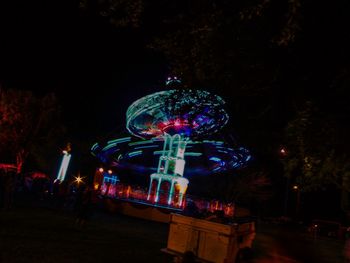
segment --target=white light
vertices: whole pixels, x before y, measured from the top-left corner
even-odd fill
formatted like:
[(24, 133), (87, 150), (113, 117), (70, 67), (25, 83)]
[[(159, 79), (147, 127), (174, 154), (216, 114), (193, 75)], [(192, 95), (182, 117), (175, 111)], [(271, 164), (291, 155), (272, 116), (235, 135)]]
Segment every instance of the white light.
[(175, 174), (177, 174), (181, 176), (183, 175), (185, 164), (185, 160), (179, 159), (177, 161), (176, 159), (175, 170)]
[(63, 156), (60, 168), (58, 174), (57, 179), (61, 181), (59, 182), (63, 182), (63, 181), (65, 178), (68, 167), (70, 160), (71, 156), (68, 152)]

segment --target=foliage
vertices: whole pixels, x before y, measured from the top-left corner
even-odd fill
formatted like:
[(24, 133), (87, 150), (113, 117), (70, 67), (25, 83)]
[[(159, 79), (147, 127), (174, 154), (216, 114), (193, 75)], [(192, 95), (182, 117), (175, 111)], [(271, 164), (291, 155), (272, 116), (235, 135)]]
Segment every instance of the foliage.
[(35, 96), (31, 91), (8, 89), (0, 88), (0, 136), (1, 156), (10, 160), (17, 165), (17, 172), (20, 173), (28, 157), (37, 163), (45, 172), (49, 170), (47, 160), (53, 150), (57, 148), (56, 143), (59, 135), (63, 132), (63, 128), (59, 121), (60, 112), (57, 100), (54, 94), (49, 94), (42, 97)]
[(295, 179), (303, 191), (310, 191), (319, 189), (328, 185), (333, 184), (344, 190), (350, 191), (349, 183), (350, 165), (348, 161), (348, 154), (341, 145), (342, 138), (341, 133), (341, 129), (337, 123), (335, 117), (322, 111), (318, 108), (309, 100), (303, 108), (298, 111), (296, 117), (290, 121), (287, 127), (286, 132), (288, 144), (288, 154), (284, 162), (286, 175), (287, 176)]
[[(243, 88), (242, 92), (252, 88), (257, 92), (255, 88), (257, 78), (246, 78), (247, 74), (260, 75), (260, 84), (274, 73), (273, 68), (269, 76), (264, 76), (271, 67), (265, 58), (271, 46), (289, 46), (295, 42), (300, 31), (301, 11), (301, 0), (285, 0), (281, 1), (265, 0), (241, 1), (226, 1), (204, 0), (177, 1), (165, 0), (159, 1), (139, 0), (135, 1), (117, 0), (81, 0), (81, 10), (90, 10), (109, 19), (111, 23), (119, 27), (134, 26), (141, 26), (147, 31), (152, 28), (154, 39), (149, 46), (164, 53), (172, 64), (173, 72), (183, 78), (187, 84), (199, 83), (213, 85), (224, 90), (229, 87)], [(251, 84), (246, 81), (253, 81)]]
[[(164, 54), (168, 58), (173, 74), (181, 77), (185, 86), (192, 87), (202, 87), (209, 91), (213, 90), (225, 99), (230, 96), (234, 105), (232, 110), (236, 125), (235, 130), (258, 152), (265, 157), (277, 159), (273, 153), (281, 142), (284, 131), (287, 139), (288, 155), (284, 161), (286, 175), (296, 180), (303, 187), (302, 191), (315, 190), (321, 188), (328, 184), (334, 184), (343, 189), (349, 190), (349, 169), (347, 149), (350, 145), (348, 137), (349, 129), (346, 125), (350, 111), (348, 105), (349, 70), (345, 65), (348, 55), (349, 38), (346, 27), (349, 22), (348, 12), (349, 8), (348, 1), (336, 1), (330, 5), (315, 1), (287, 0), (253, 0), (229, 1), (203, 0), (175, 1), (167, 0), (151, 1), (143, 0), (138, 2), (141, 7), (138, 12), (125, 12), (126, 16), (137, 17), (138, 25), (142, 26), (146, 33), (152, 32), (149, 47)], [(122, 0), (110, 0), (121, 7)], [(332, 108), (339, 108), (341, 103), (343, 109), (334, 112)], [(111, 13), (119, 13), (111, 8)]]
[(253, 171), (251, 169), (247, 169), (239, 172), (237, 176), (226, 185), (227, 189), (225, 192), (225, 200), (232, 200), (237, 202), (248, 204), (246, 203), (256, 202), (260, 203), (268, 200), (273, 196), (271, 188), (271, 182), (269, 178), (269, 175), (263, 172)]
[(258, 171), (254, 168), (246, 168), (241, 170), (235, 171), (235, 174), (229, 173), (212, 175), (207, 178), (200, 178), (197, 183), (196, 178), (192, 178), (191, 182), (195, 188), (194, 193), (208, 198), (221, 200), (225, 202), (236, 202), (242, 204), (248, 205), (252, 203), (261, 203), (269, 200), (273, 195), (271, 187), (270, 175), (262, 171)]
[(80, 8), (84, 13), (98, 15), (105, 17), (110, 21), (110, 23), (118, 27), (124, 27), (129, 26), (134, 27), (138, 27), (140, 23), (140, 20), (144, 5), (142, 0), (135, 0), (131, 1), (125, 0), (99, 0), (101, 1), (93, 0), (80, 0)]

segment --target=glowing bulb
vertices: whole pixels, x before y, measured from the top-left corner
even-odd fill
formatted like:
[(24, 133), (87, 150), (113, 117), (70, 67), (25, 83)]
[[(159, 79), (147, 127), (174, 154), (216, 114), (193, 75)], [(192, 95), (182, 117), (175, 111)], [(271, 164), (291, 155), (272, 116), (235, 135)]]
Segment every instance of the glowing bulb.
[(82, 177), (79, 175), (75, 177), (75, 182), (78, 184), (83, 182), (83, 177)]
[(282, 155), (286, 155), (287, 153), (286, 149), (285, 148), (281, 148), (280, 151), (280, 152)]
[(112, 170), (108, 170), (108, 174), (112, 174), (114, 172)]
[(102, 168), (103, 167), (99, 168), (99, 172), (101, 172), (101, 173), (105, 170)]

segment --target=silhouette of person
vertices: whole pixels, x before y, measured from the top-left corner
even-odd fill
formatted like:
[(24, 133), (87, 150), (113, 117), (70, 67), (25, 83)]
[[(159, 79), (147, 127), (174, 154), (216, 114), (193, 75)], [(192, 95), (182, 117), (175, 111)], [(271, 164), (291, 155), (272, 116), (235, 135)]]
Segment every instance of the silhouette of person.
[(77, 216), (76, 223), (78, 226), (79, 227), (83, 227), (85, 226), (91, 211), (92, 199), (92, 193), (90, 187), (87, 186), (80, 194), (82, 196), (77, 198), (78, 203), (77, 204)]

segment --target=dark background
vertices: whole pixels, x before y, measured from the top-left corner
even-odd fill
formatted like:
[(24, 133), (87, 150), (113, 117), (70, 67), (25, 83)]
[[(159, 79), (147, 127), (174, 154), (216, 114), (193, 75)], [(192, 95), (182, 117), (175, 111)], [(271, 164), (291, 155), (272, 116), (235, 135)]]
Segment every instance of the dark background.
[[(86, 141), (90, 145), (111, 133), (125, 130), (125, 114), (128, 106), (137, 99), (150, 93), (164, 89), (164, 80), (172, 71), (170, 63), (162, 53), (147, 48), (153, 37), (166, 32), (165, 26), (157, 23), (161, 16), (166, 17), (160, 4), (159, 9), (148, 10), (142, 26), (137, 28), (117, 28), (104, 18), (90, 13), (82, 13), (77, 1), (8, 1), (0, 3), (0, 84), (7, 88), (28, 89), (40, 94), (55, 92), (58, 96), (62, 106), (64, 121), (68, 129), (68, 136), (74, 140)], [(348, 102), (349, 74), (340, 74), (345, 69), (349, 70), (349, 28), (349, 1), (339, 1), (323, 3), (316, 1), (309, 1), (303, 5), (302, 29), (298, 36), (298, 40), (292, 47), (280, 48), (272, 48), (263, 41), (255, 43), (252, 48), (267, 50), (262, 58), (267, 64), (279, 65), (280, 71), (279, 79), (266, 95), (261, 97), (255, 96), (242, 102), (233, 85), (232, 89), (218, 89), (216, 93), (225, 99), (231, 118), (228, 126), (242, 145), (248, 146), (257, 162), (263, 163), (271, 172), (277, 197), (283, 198), (284, 179), (278, 153), (278, 146), (283, 143), (283, 130), (295, 112), (295, 103), (310, 99), (315, 100), (324, 111), (334, 113), (338, 125), (349, 131), (348, 119), (350, 111)], [(317, 196), (310, 197), (310, 207), (318, 207), (318, 213), (325, 213), (322, 207), (325, 202), (337, 200), (338, 196), (331, 191), (328, 196), (322, 193)], [(250, 112), (259, 112), (264, 104), (272, 106), (268, 117), (263, 120), (248, 118)], [(197, 89), (203, 87), (215, 92), (215, 84), (198, 83)], [(338, 213), (338, 208), (333, 207), (334, 211), (329, 211), (328, 215)], [(275, 9), (286, 9), (277, 2)], [(334, 83), (340, 84), (334, 89)], [(276, 19), (270, 25), (275, 25)], [(238, 110), (236, 105), (241, 104)]]
[(151, 92), (158, 90), (165, 82), (168, 70), (165, 59), (159, 54), (149, 50), (146, 46), (148, 39), (145, 32), (140, 29), (119, 29), (112, 25), (105, 19), (81, 14), (76, 1), (48, 1), (20, 2), (6, 1), (1, 3), (1, 9), (0, 79), (3, 86), (10, 88), (32, 90), (39, 94), (54, 92), (58, 95), (70, 133), (79, 136), (92, 138), (115, 129), (121, 129), (125, 122), (125, 115), (127, 107), (135, 100)]

